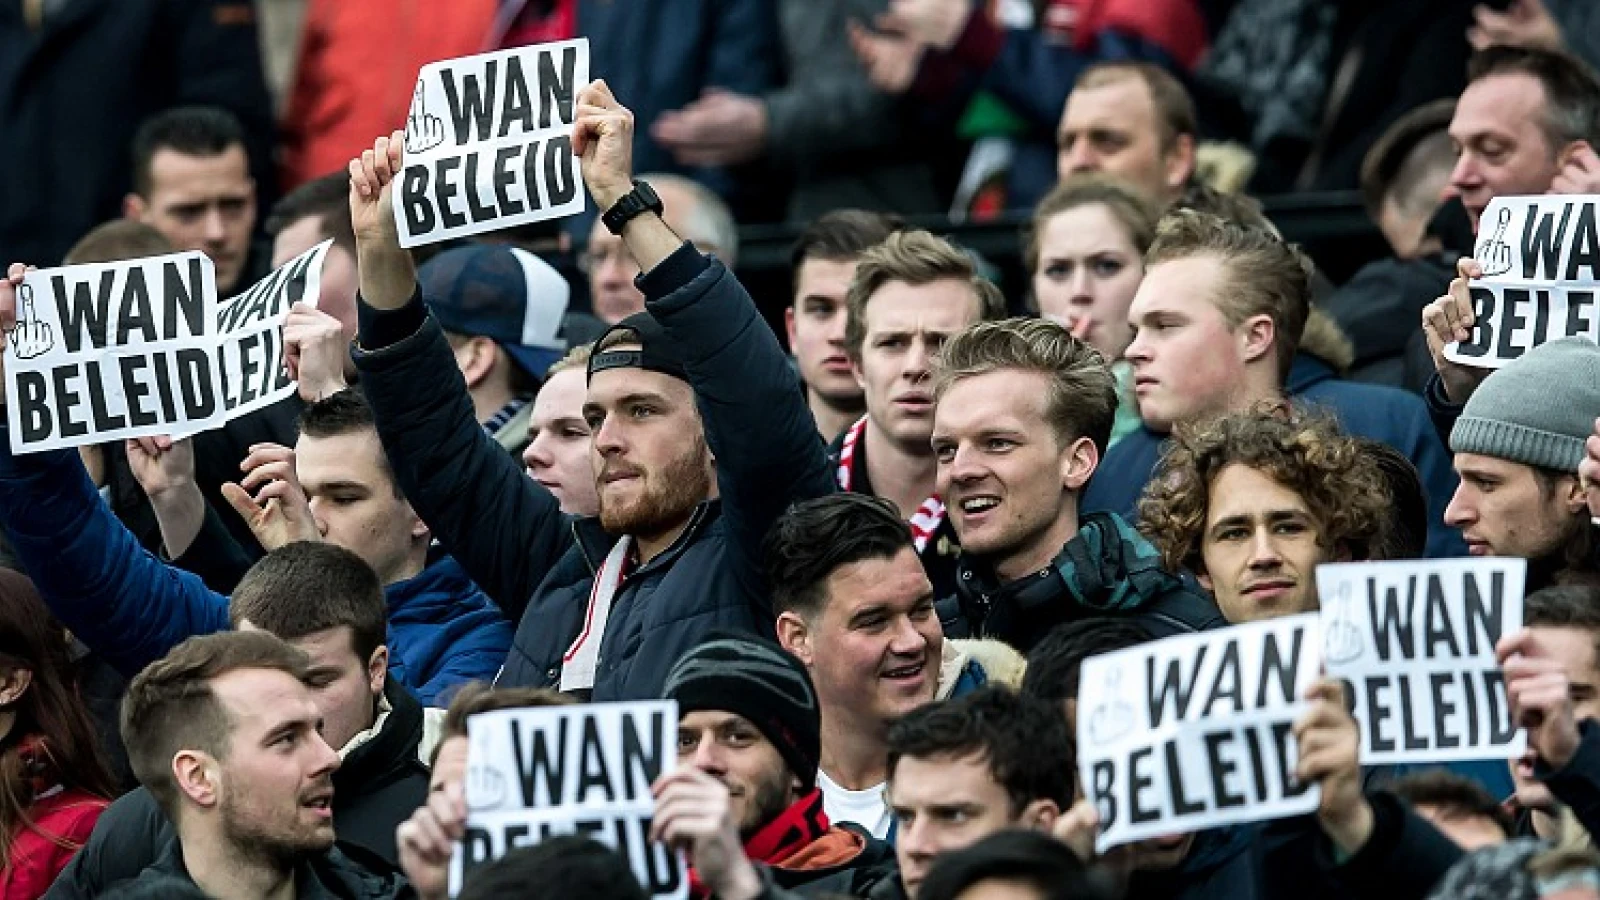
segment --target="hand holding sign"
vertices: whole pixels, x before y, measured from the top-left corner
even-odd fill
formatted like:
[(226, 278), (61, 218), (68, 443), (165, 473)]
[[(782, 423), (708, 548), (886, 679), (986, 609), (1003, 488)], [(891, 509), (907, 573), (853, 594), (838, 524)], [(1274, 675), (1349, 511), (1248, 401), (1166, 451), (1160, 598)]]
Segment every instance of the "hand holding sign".
[(1346, 854), (1353, 854), (1365, 844), (1373, 828), (1373, 811), (1363, 795), (1359, 757), (1360, 739), (1357, 723), (1347, 711), (1342, 682), (1324, 677), (1314, 684), (1305, 696), (1313, 706), (1294, 726), (1298, 755), (1295, 774), (1303, 782), (1315, 782), (1321, 785), (1321, 798), (1317, 813), (1324, 831)]
[(195, 483), (195, 467), (192, 443), (189, 439), (175, 440), (169, 437), (156, 436), (126, 440), (125, 450), (132, 473), (144, 492), (153, 502)]
[(1591, 515), (1591, 523), (1600, 527), (1600, 417), (1595, 420), (1595, 432), (1586, 439), (1585, 446), (1586, 454), (1579, 467), (1580, 482), (1585, 492), (1587, 505)]
[(424, 805), (417, 809), (409, 819), (399, 825), (396, 834), (400, 867), (422, 900), (443, 900), (447, 895), (448, 867), (458, 842), (466, 832), (467, 808), (460, 783), (448, 783), (430, 792)]
[(1535, 751), (1543, 763), (1553, 769), (1562, 769), (1576, 752), (1581, 739), (1577, 724), (1570, 692), (1570, 682), (1561, 663), (1550, 657), (1533, 632), (1523, 629), (1504, 637), (1495, 649), (1501, 661), (1508, 699), (1515, 722), (1527, 730), (1529, 748)]
[(241, 484), (223, 483), (221, 491), (237, 513), (245, 520), (262, 547), (269, 551), (298, 540), (319, 541), (323, 538), (309, 507), (309, 503), (295, 473), (293, 450), (276, 444), (254, 444), (241, 469), (247, 473)]
[(1457, 262), (1457, 277), (1452, 281), (1448, 292), (1433, 301), (1423, 310), (1422, 323), (1428, 345), (1448, 401), (1463, 405), (1490, 370), (1460, 364), (1447, 358), (1445, 351), (1447, 345), (1471, 339), (1476, 318), (1469, 291), (1468, 280), (1482, 276), (1482, 270), (1475, 259), (1463, 258)]
[(607, 210), (632, 189), (632, 147), (634, 128), (633, 114), (616, 100), (604, 80), (595, 80), (579, 91), (577, 113), (572, 140), (572, 151), (580, 156), (582, 177), (601, 212)]
[(396, 131), (390, 135), (376, 138), (372, 149), (366, 150), (347, 164), (351, 179), (350, 205), (353, 229), (359, 245), (363, 242), (382, 242), (384, 246), (399, 244), (392, 206), (392, 182), (403, 166), (403, 133)]
[(1513, 214), (1510, 207), (1502, 207), (1497, 217), (1492, 234), (1475, 247), (1476, 259), (1482, 270), (1482, 277), (1490, 277), (1502, 275), (1510, 271), (1513, 265), (1511, 246), (1505, 242), (1506, 233), (1511, 223)]
[(1552, 183), (1548, 193), (1557, 194), (1584, 195), (1600, 194), (1600, 157), (1588, 143), (1580, 141), (1574, 145)]
[(652, 788), (656, 804), (650, 837), (675, 849), (687, 852), (698, 875), (713, 896), (720, 898), (755, 898), (762, 894), (761, 881), (745, 854), (737, 823), (734, 818), (728, 788), (715, 778), (693, 767), (687, 767), (658, 778)]
[(408, 115), (404, 138), (404, 148), (407, 153), (421, 153), (438, 146), (446, 140), (444, 124), (441, 118), (427, 112), (425, 97), (425, 85), (420, 78), (415, 89), (413, 102)]
[(1052, 827), (1052, 835), (1073, 850), (1080, 860), (1088, 862), (1094, 859), (1094, 844), (1099, 822), (1098, 812), (1093, 802), (1086, 797), (1079, 799), (1066, 811), (1059, 816)]
[(342, 324), (336, 319), (304, 301), (293, 305), (283, 324), (284, 362), (289, 378), (297, 382), (299, 395), (306, 403), (312, 403), (338, 392), (347, 386), (344, 371), (349, 352)]

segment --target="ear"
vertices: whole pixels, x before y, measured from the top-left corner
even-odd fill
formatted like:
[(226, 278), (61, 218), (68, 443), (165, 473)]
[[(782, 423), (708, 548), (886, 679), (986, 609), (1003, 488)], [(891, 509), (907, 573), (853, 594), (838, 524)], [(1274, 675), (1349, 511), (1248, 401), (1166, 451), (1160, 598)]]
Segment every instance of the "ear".
[(499, 349), (492, 339), (482, 336), (473, 336), (463, 347), (464, 357), (458, 360), (464, 378), (470, 389), (482, 384), (494, 370), (498, 363)]
[(178, 791), (198, 806), (209, 809), (220, 802), (221, 783), (219, 769), (210, 755), (197, 750), (185, 749), (177, 752), (171, 762), (172, 774)]
[(867, 387), (860, 359), (857, 354), (847, 351), (847, 357), (850, 362), (852, 375), (859, 388), (865, 391)]
[(380, 645), (374, 651), (367, 665), (367, 674), (370, 692), (375, 697), (383, 693), (386, 684), (388, 661), (388, 650), (386, 646)]
[(809, 626), (801, 616), (791, 610), (779, 614), (776, 623), (776, 629), (779, 642), (785, 651), (796, 657), (808, 669), (813, 667), (814, 657)]
[(18, 701), (30, 686), (33, 672), (29, 669), (18, 667), (4, 670), (0, 677), (0, 707), (6, 707)]
[(1080, 437), (1071, 444), (1061, 461), (1061, 474), (1063, 486), (1070, 491), (1077, 492), (1082, 490), (1098, 466), (1099, 460), (1099, 453), (1092, 440), (1087, 437)]
[(431, 532), (427, 525), (415, 512), (407, 501), (404, 505), (404, 513), (410, 520), (410, 526), (409, 530), (411, 537), (415, 540), (428, 540), (431, 536)]
[(144, 198), (135, 193), (129, 193), (123, 198), (123, 218), (139, 221), (143, 220), (148, 211), (148, 205)]
[(1246, 363), (1252, 363), (1274, 352), (1277, 338), (1275, 324), (1270, 316), (1263, 314), (1253, 316), (1241, 323), (1237, 333), (1241, 336), (1243, 360)]
[(1215, 593), (1213, 583), (1203, 563), (1198, 564), (1194, 573), (1197, 581), (1206, 591), (1213, 594)]
[(1016, 823), (1017, 827), (1027, 830), (1043, 831), (1047, 833), (1051, 832), (1056, 821), (1061, 814), (1061, 810), (1054, 800), (1041, 798), (1030, 802), (1023, 810)]
[(1196, 144), (1193, 135), (1179, 135), (1165, 161), (1165, 174), (1168, 187), (1173, 190), (1181, 189), (1194, 175), (1196, 168)]
[[(1574, 476), (1566, 479), (1566, 486), (1565, 493), (1562, 499), (1565, 510), (1569, 515), (1588, 514), (1587, 494), (1580, 478)], [(1589, 527), (1586, 523), (1584, 527)]]
[(793, 353), (796, 341), (795, 318), (795, 309), (792, 304), (785, 309), (784, 315), (787, 343), (791, 353)]

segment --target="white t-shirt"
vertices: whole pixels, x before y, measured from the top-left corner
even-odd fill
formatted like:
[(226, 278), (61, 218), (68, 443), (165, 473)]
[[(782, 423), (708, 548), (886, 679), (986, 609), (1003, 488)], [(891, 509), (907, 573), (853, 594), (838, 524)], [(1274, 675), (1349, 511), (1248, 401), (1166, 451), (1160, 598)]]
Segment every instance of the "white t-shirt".
[(885, 799), (885, 784), (881, 783), (870, 788), (861, 790), (849, 790), (841, 787), (819, 769), (816, 781), (823, 795), (824, 810), (831, 823), (851, 823), (868, 831), (875, 838), (882, 840), (886, 839), (892, 825), (892, 816)]

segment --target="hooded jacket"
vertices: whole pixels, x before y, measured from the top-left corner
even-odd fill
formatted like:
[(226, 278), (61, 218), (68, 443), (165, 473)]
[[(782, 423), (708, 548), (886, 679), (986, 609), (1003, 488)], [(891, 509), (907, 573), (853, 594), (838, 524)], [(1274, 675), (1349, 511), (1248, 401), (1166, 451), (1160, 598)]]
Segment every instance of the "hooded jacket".
[[(840, 894), (852, 896), (873, 879), (882, 867), (893, 864), (894, 855), (891, 847), (853, 826), (831, 824), (824, 811), (821, 790), (815, 790), (802, 797), (746, 840), (744, 846), (746, 857), (765, 868), (768, 882), (782, 889), (803, 889), (806, 894)], [(708, 896), (703, 885), (692, 876), (691, 898), (704, 898)]]
[[(773, 522), (792, 502), (832, 492), (821, 442), (790, 363), (743, 287), (723, 265), (685, 245), (637, 280), (653, 316), (678, 347), (714, 457), (720, 498), (699, 503), (681, 535), (669, 548), (627, 574), (618, 585), (599, 648), (592, 698), (599, 701), (658, 697), (670, 666), (716, 629), (772, 636), (773, 625), (760, 543)], [(527, 478), (520, 466), (482, 431), (442, 333), (416, 296), (408, 307), (389, 312), (363, 308), (362, 344), (353, 354), (384, 448), (413, 507), (468, 572), (519, 626), (499, 684), (558, 687), (565, 655), (583, 628), (597, 571), (619, 540), (592, 518), (566, 518), (551, 493)], [(405, 336), (386, 344), (376, 335), (386, 328)]]
[[(1307, 352), (1295, 356), (1284, 390), (1300, 406), (1322, 407), (1331, 412), (1348, 434), (1385, 443), (1407, 457), (1417, 469), (1427, 496), (1429, 515), (1427, 557), (1441, 558), (1465, 555), (1465, 545), (1458, 531), (1443, 524), (1443, 513), (1458, 485), (1450, 456), (1433, 427), (1428, 410), (1417, 396), (1397, 389), (1339, 380), (1332, 366)], [(1111, 511), (1133, 520), (1139, 499), (1165, 447), (1166, 435), (1143, 428), (1129, 435), (1108, 452), (1083, 493), (1082, 510)]]
[[(395, 868), (399, 864), (394, 831), (426, 800), (429, 774), (422, 760), (431, 750), (424, 710), (405, 689), (390, 683), (372, 729), (357, 736), (341, 750), (342, 764), (332, 777), (334, 792), (332, 809), (335, 831), (341, 844), (351, 845)], [(139, 875), (159, 860), (166, 848), (176, 843), (176, 830), (147, 789), (141, 787), (117, 799), (107, 808), (84, 846), (62, 872), (46, 897), (50, 900), (74, 900), (95, 897), (111, 885)]]
[(1227, 624), (1213, 601), (1187, 586), (1182, 579), (1161, 569), (1159, 551), (1115, 513), (1096, 513), (1083, 516), (1078, 534), (1067, 543), (1049, 568), (1002, 585), (987, 564), (965, 553), (960, 560), (957, 594), (961, 615), (970, 634), (1004, 641), (1024, 654), (1054, 626), (1080, 618), (1119, 613), (1137, 617), (1156, 638), (1204, 630)]
[[(230, 628), (227, 597), (209, 590), (198, 576), (162, 563), (145, 550), (102, 501), (74, 451), (51, 451), (17, 456), (0, 447), (0, 525), (49, 608), (77, 637), (128, 678), (187, 638)], [(428, 703), (449, 684), (493, 677), (508, 644), (508, 627), (490, 601), (445, 558), (415, 577), (385, 589), (390, 615), (388, 637), (398, 682), (423, 693)]]

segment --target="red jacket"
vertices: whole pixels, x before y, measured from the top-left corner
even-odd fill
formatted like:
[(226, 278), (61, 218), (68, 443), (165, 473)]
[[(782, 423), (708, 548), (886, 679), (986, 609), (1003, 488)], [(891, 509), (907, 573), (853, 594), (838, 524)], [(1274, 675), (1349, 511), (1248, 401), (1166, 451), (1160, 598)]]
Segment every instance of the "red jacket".
[(108, 800), (74, 789), (64, 789), (37, 799), (29, 811), (33, 826), (21, 828), (9, 846), (10, 864), (0, 871), (0, 896), (7, 900), (35, 900), (43, 895), (77, 850), (87, 839), (100, 815), (109, 804)]

